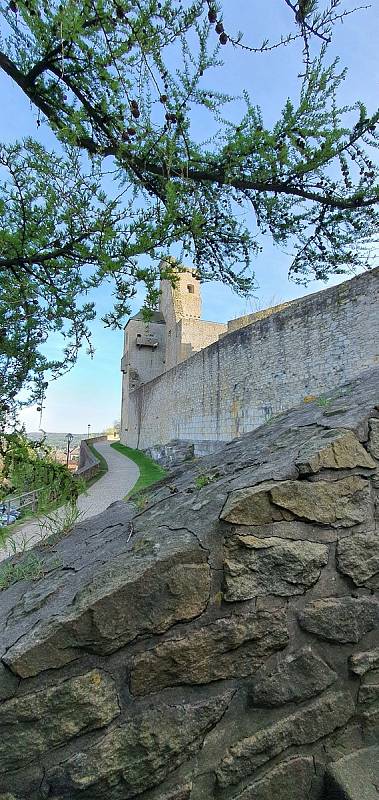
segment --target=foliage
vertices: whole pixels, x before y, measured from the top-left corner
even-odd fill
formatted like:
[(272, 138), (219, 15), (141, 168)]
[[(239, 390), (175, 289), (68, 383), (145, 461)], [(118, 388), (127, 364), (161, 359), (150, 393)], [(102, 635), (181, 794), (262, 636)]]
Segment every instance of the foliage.
[(7, 562), (0, 567), (0, 591), (6, 589), (11, 585), (21, 580), (37, 580), (44, 575), (43, 563), (36, 554), (30, 553), (19, 562), (15, 561)]
[[(224, 29), (223, 3), (187, 0), (176, 6), (171, 0), (99, 0), (38, 2), (34, 0), (0, 0), (3, 28), (0, 68), (26, 94), (37, 114), (37, 125), (46, 120), (59, 140), (58, 153), (50, 153), (31, 140), (1, 148), (2, 184), (0, 199), (3, 232), (0, 237), (0, 284), (7, 301), (0, 304), (0, 377), (3, 383), (2, 418), (13, 410), (18, 389), (27, 388), (26, 398), (43, 402), (47, 370), (54, 378), (72, 365), (83, 340), (91, 353), (90, 329), (95, 310), (85, 293), (107, 280), (114, 282), (115, 306), (104, 318), (107, 325), (119, 325), (139, 281), (146, 283), (148, 308), (158, 300), (158, 276), (173, 278), (173, 264), (166, 259), (170, 253), (191, 260), (203, 281), (217, 278), (242, 293), (250, 292), (254, 282), (250, 269), (268, 233), (276, 244), (293, 249), (291, 275), (300, 282), (371, 265), (370, 249), (377, 236), (378, 172), (372, 160), (377, 141), (378, 111), (370, 115), (362, 103), (340, 108), (337, 93), (346, 73), (328, 59), (327, 47), (335, 22), (353, 12), (340, 0), (281, 0), (288, 10), (289, 28), (278, 42), (245, 43), (241, 33)], [(231, 98), (212, 88), (212, 70), (223, 80), (221, 53), (226, 48), (242, 49), (249, 70), (255, 55), (298, 41), (304, 46), (298, 101), (287, 102), (271, 128), (265, 124), (264, 113), (246, 93), (239, 119), (228, 109)], [(61, 333), (64, 343), (62, 358), (50, 363), (40, 348), (50, 333)], [(210, 137), (202, 142), (197, 114)]]
[(199, 490), (207, 486), (215, 480), (217, 480), (219, 476), (219, 472), (214, 474), (200, 474), (196, 477), (195, 482), (195, 487)]
[(14, 432), (3, 439), (2, 446), (2, 463), (0, 493), (0, 498), (10, 494), (27, 492), (36, 489), (42, 490), (39, 494), (39, 510), (42, 510), (52, 502), (57, 500), (74, 502), (82, 488), (81, 482), (73, 476), (65, 466), (56, 462), (51, 455), (49, 448), (39, 442), (32, 442), (21, 433)]
[(108, 465), (106, 460), (102, 454), (96, 449), (94, 445), (87, 443), (87, 445), (89, 449), (92, 453), (98, 460), (100, 464), (100, 470), (97, 476), (96, 475), (96, 479), (97, 481), (98, 477), (102, 477), (108, 470)]
[(55, 511), (45, 515), (40, 522), (40, 535), (39, 540), (42, 544), (51, 546), (55, 544), (67, 535), (80, 520), (82, 513), (79, 509), (74, 499)]
[(144, 489), (162, 479), (168, 473), (162, 467), (147, 456), (142, 452), (126, 446), (118, 442), (111, 444), (111, 447), (129, 458), (137, 464), (140, 474), (136, 483), (125, 499), (132, 499)]

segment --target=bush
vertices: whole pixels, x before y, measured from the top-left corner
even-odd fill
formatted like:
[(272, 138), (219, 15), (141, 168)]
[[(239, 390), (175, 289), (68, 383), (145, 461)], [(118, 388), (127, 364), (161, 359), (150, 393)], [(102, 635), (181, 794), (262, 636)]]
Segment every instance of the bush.
[(27, 439), (26, 434), (16, 432), (5, 436), (1, 443), (1, 450), (2, 462), (0, 488), (0, 500), (14, 494), (20, 494), (39, 489), (39, 511), (59, 500), (75, 502), (82, 488), (81, 482), (74, 478), (66, 466), (58, 463), (54, 459), (50, 449), (42, 442), (33, 442)]

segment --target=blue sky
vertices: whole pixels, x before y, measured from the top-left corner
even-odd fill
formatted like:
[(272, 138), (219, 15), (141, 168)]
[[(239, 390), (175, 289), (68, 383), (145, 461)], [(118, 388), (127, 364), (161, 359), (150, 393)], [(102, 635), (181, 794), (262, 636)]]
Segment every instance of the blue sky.
[[(120, 415), (121, 385), (120, 361), (122, 353), (122, 333), (103, 328), (99, 317), (111, 306), (110, 289), (105, 287), (94, 295), (99, 319), (92, 325), (95, 356), (91, 359), (83, 353), (70, 373), (50, 385), (42, 418), (42, 426), (46, 431), (84, 432), (90, 424), (93, 431), (100, 431)], [(263, 107), (265, 124), (270, 125), (275, 122), (287, 97), (296, 97), (298, 83), (296, 79), (300, 65), (299, 48), (294, 45), (266, 54), (247, 57), (228, 46), (222, 49), (226, 67), (214, 75), (215, 85), (220, 91), (236, 95), (247, 89), (254, 102)], [(377, 108), (379, 72), (377, 50), (379, 19), (377, 0), (373, 0), (371, 7), (346, 18), (344, 23), (336, 26), (330, 56), (339, 54), (342, 66), (348, 66), (348, 76), (339, 94), (340, 104), (349, 104), (359, 99), (366, 103), (370, 114)], [(268, 239), (263, 253), (254, 265), (258, 287), (254, 298), (248, 301), (241, 299), (219, 283), (205, 284), (203, 288), (203, 318), (222, 322), (250, 311), (325, 288), (325, 284), (313, 282), (306, 287), (296, 285), (287, 279), (290, 256), (273, 247)], [(223, 0), (224, 24), (227, 31), (243, 30), (245, 42), (259, 43), (266, 37), (278, 38), (289, 29), (289, 11), (283, 0)], [(0, 141), (13, 141), (29, 134), (54, 148), (54, 137), (46, 126), (36, 127), (36, 115), (19, 89), (0, 74), (1, 117), (0, 122)], [(22, 418), (28, 430), (38, 430), (40, 423), (39, 415), (33, 407), (22, 412)], [(141, 306), (143, 298), (141, 290), (131, 304), (133, 313)], [(196, 120), (196, 126), (201, 133), (203, 122), (200, 114)], [(237, 114), (240, 107), (238, 102), (233, 105)], [(345, 8), (354, 6), (345, 2)]]

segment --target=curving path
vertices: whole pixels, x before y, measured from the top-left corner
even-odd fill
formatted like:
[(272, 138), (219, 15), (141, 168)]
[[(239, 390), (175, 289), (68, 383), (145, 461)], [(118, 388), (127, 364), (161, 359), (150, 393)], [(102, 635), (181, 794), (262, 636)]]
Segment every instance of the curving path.
[[(87, 491), (78, 497), (78, 508), (80, 512), (80, 517), (76, 522), (80, 522), (84, 519), (95, 516), (105, 510), (111, 503), (123, 499), (134, 486), (139, 476), (139, 469), (135, 463), (128, 458), (112, 448), (108, 442), (97, 442), (94, 446), (104, 457), (108, 465), (108, 472), (91, 486)], [(23, 525), (11, 536), (7, 539), (4, 547), (0, 549), (0, 561), (15, 553), (31, 547), (36, 544), (46, 535), (46, 530), (42, 526), (47, 517), (42, 517), (37, 520), (27, 522)], [(53, 512), (57, 517), (64, 514), (64, 507)]]

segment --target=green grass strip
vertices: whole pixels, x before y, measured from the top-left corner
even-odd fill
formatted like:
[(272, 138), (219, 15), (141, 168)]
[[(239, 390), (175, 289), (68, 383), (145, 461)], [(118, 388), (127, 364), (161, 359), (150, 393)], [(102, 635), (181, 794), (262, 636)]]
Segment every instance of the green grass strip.
[(111, 447), (130, 459), (137, 465), (140, 471), (140, 475), (135, 485), (128, 494), (125, 499), (130, 499), (139, 493), (144, 489), (162, 479), (168, 472), (142, 452), (131, 448), (120, 443), (111, 443)]
[(85, 492), (89, 488), (102, 477), (108, 472), (108, 465), (106, 460), (102, 454), (91, 444), (87, 440), (87, 445), (89, 449), (94, 456), (99, 461), (100, 465), (100, 470), (96, 473), (94, 477), (87, 482), (84, 490)]

